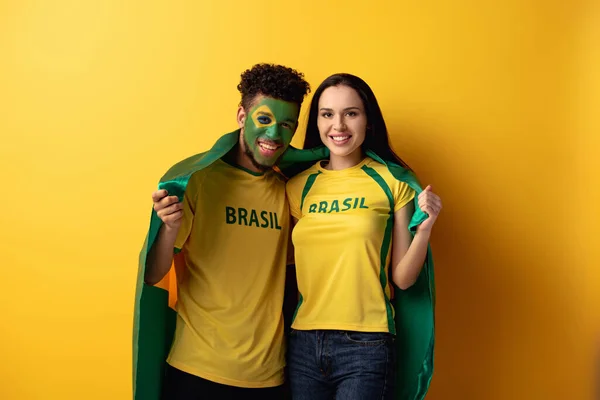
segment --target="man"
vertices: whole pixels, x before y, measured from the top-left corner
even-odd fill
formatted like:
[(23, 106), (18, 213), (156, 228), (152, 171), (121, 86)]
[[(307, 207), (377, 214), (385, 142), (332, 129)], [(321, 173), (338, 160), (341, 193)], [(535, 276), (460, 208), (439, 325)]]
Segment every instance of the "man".
[[(273, 168), (290, 143), (297, 127), (301, 105), (310, 88), (302, 74), (284, 66), (260, 64), (243, 73), (238, 89), (241, 94), (241, 103), (237, 112), (238, 131), (223, 138), (208, 152), (182, 162), (181, 170), (189, 170), (190, 162), (198, 165), (195, 172), (185, 176), (183, 193), (172, 193), (167, 184), (152, 194), (155, 214), (160, 220), (160, 227), (153, 243), (149, 243), (144, 274), (145, 286), (153, 287), (161, 282), (172, 269), (174, 249), (176, 253), (177, 314), (174, 335), (168, 356), (162, 394), (164, 399), (282, 399), (283, 393), (285, 357), (283, 307), (289, 222), (288, 206), (285, 195), (285, 181)], [(174, 172), (173, 183), (183, 179)]]

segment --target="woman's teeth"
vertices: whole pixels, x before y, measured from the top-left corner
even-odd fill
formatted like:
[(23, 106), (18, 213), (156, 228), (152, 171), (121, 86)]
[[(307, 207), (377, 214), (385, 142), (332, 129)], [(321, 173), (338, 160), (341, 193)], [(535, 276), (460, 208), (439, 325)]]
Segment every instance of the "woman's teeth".
[(340, 142), (345, 140), (349, 139), (350, 136), (335, 136), (330, 138), (332, 138), (332, 140)]

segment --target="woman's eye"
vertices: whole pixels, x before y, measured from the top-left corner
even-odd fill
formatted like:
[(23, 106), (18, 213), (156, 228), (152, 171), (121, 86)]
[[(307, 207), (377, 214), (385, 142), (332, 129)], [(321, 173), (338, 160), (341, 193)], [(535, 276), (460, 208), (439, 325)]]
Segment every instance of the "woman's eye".
[(325, 118), (328, 118), (332, 116), (332, 114), (328, 112), (324, 113), (322, 113), (321, 116)]
[(347, 117), (348, 116), (352, 117), (357, 116), (357, 112), (353, 111), (351, 111), (347, 113)]
[(289, 123), (285, 123), (285, 122), (281, 124), (281, 126), (287, 129), (291, 129), (291, 125)]
[(269, 117), (265, 116), (259, 116), (257, 119), (260, 124), (266, 125), (271, 123), (271, 119)]

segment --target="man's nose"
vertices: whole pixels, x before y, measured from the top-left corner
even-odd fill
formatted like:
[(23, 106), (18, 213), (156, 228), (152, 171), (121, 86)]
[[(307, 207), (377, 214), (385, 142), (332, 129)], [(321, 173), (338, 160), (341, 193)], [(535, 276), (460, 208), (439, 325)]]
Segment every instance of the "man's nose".
[(269, 139), (274, 140), (279, 140), (281, 136), (280, 128), (278, 124), (274, 124), (273, 126), (269, 127), (266, 131), (266, 135)]

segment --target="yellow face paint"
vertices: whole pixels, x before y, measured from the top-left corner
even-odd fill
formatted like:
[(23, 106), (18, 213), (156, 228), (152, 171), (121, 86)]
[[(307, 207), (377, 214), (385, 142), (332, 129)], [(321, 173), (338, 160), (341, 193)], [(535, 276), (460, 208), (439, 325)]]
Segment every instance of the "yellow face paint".
[(264, 104), (256, 108), (252, 113), (251, 117), (254, 123), (257, 128), (263, 128), (267, 127), (272, 126), (276, 123), (276, 118), (274, 117), (272, 112), (268, 105)]

